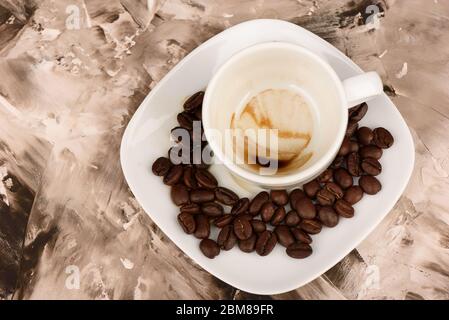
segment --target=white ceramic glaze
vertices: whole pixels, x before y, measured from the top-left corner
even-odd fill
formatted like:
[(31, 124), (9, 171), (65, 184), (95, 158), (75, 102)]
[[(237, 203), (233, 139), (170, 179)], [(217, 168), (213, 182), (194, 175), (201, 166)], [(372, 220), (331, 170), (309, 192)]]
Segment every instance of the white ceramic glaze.
[[(213, 261), (204, 257), (198, 247), (199, 241), (192, 236), (184, 234), (176, 219), (179, 209), (170, 201), (169, 188), (159, 178), (151, 174), (151, 165), (155, 159), (166, 154), (170, 145), (169, 132), (176, 124), (176, 115), (182, 108), (182, 104), (188, 96), (199, 90), (204, 90), (219, 67), (233, 55), (243, 49), (259, 43), (274, 41), (288, 42), (305, 47), (326, 60), (342, 80), (361, 74), (362, 70), (336, 48), (310, 32), (293, 24), (276, 20), (253, 20), (233, 27), (212, 38), (193, 51), (169, 72), (166, 76), (148, 95), (131, 120), (124, 134), (120, 151), (122, 168), (130, 189), (149, 216), (176, 245), (204, 269), (229, 284), (247, 292), (258, 294), (276, 294), (292, 290), (307, 283), (319, 276), (338, 262), (361, 242), (380, 222), (394, 206), (408, 183), (414, 165), (414, 145), (409, 129), (391, 100), (383, 94), (369, 102), (369, 111), (360, 124), (372, 127), (384, 126), (396, 137), (393, 147), (385, 151), (382, 159), (383, 171), (379, 178), (383, 185), (382, 191), (376, 196), (366, 196), (355, 206), (356, 214), (353, 219), (342, 219), (336, 228), (323, 230), (319, 235), (313, 237), (313, 254), (305, 260), (294, 260), (285, 255), (285, 249), (279, 246), (268, 257), (259, 257), (256, 253), (246, 254), (236, 249), (221, 253)], [(237, 183), (222, 165), (211, 166), (211, 171), (216, 175), (221, 185), (236, 190), (240, 196), (252, 196), (260, 189), (252, 185)], [(139, 241), (150, 241), (143, 238)]]
[[(203, 105), (203, 125), (209, 143), (217, 158), (235, 175), (257, 185), (267, 188), (290, 188), (304, 183), (314, 178), (327, 168), (336, 156), (344, 137), (347, 124), (347, 108), (354, 106), (354, 101), (359, 103), (370, 100), (383, 92), (383, 86), (379, 76), (374, 72), (358, 75), (342, 82), (329, 64), (318, 55), (302, 46), (277, 41), (258, 44), (240, 51), (223, 64), (211, 80), (207, 88)], [(314, 115), (311, 120), (315, 123), (311, 141), (304, 152), (313, 155), (304, 165), (285, 174), (273, 174), (265, 175), (236, 163), (231, 141), (224, 143), (225, 132), (230, 128), (231, 120), (248, 102), (254, 95), (272, 89), (285, 89), (298, 92), (307, 97), (309, 107)], [(284, 121), (293, 120), (285, 116)]]

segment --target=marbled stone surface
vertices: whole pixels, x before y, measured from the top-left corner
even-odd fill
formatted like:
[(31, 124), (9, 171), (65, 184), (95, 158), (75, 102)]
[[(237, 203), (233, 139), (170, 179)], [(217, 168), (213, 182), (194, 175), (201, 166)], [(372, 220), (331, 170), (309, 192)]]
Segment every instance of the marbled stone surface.
[(168, 240), (141, 209), (126, 185), (119, 164), (119, 145), (126, 124), (143, 99), (166, 73), (189, 52), (207, 39), (230, 26), (253, 18), (276, 18), (291, 21), (316, 33), (339, 48), (366, 70), (377, 70), (382, 76), (388, 92), (410, 127), (416, 146), (416, 166), (407, 190), (390, 214), (362, 244), (329, 271), (303, 288), (271, 298), (278, 299), (449, 299), (449, 44), (449, 2), (445, 0), (389, 0), (385, 1), (363, 0), (231, 0), (227, 1), (205, 0), (0, 0), (0, 181), (0, 298), (5, 299), (204, 299), (219, 298), (236, 299), (259, 298), (228, 286), (198, 267)]

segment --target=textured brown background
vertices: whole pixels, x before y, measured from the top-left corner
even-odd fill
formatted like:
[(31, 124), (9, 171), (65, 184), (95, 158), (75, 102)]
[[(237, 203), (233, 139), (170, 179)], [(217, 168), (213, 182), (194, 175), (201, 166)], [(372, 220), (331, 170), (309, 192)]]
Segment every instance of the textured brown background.
[[(0, 0), (0, 182), (0, 299), (31, 299), (44, 298), (67, 299), (128, 299), (221, 298), (236, 299), (257, 298), (222, 283), (194, 264), (165, 237), (142, 210), (129, 191), (121, 173), (118, 151), (123, 130), (135, 110), (154, 85), (185, 55), (207, 39), (231, 25), (254, 18), (277, 18), (294, 22), (321, 36), (339, 48), (366, 70), (376, 70), (382, 75), (386, 88), (410, 127), (416, 144), (416, 167), (408, 188), (394, 209), (377, 229), (355, 250), (324, 275), (302, 288), (273, 298), (304, 299), (449, 299), (449, 86), (449, 0), (390, 0), (386, 1), (304, 0), (172, 0), (162, 1), (124, 0)], [(80, 289), (74, 289), (66, 285), (72, 266), (80, 270)], [(371, 20), (369, 9), (376, 3), (381, 12), (379, 22)], [(73, 12), (79, 12), (79, 29), (73, 29)]]

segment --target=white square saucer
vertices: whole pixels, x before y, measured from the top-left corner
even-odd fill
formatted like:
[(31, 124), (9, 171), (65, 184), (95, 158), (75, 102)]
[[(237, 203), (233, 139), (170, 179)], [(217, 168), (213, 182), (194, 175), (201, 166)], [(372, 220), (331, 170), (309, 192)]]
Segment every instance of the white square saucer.
[[(239, 289), (256, 294), (278, 294), (298, 288), (319, 276), (338, 262), (361, 242), (381, 221), (398, 201), (410, 178), (414, 163), (414, 144), (406, 123), (392, 102), (385, 94), (369, 102), (369, 110), (361, 125), (387, 128), (395, 138), (395, 144), (382, 156), (383, 173), (378, 177), (384, 188), (375, 196), (366, 196), (355, 206), (356, 214), (353, 219), (342, 219), (337, 227), (323, 230), (319, 235), (313, 237), (313, 254), (305, 260), (296, 260), (286, 256), (284, 247), (278, 246), (268, 257), (260, 257), (256, 253), (246, 254), (236, 248), (227, 252), (223, 251), (213, 260), (204, 257), (198, 248), (199, 240), (183, 232), (177, 221), (178, 208), (171, 201), (168, 187), (163, 184), (160, 178), (151, 174), (151, 166), (156, 158), (166, 155), (170, 145), (169, 132), (176, 124), (176, 116), (182, 109), (183, 101), (193, 93), (205, 89), (214, 73), (232, 55), (245, 48), (262, 42), (275, 41), (289, 42), (306, 47), (325, 58), (342, 80), (363, 72), (359, 67), (336, 48), (319, 37), (300, 27), (284, 21), (263, 19), (246, 22), (227, 29), (196, 48), (167, 74), (145, 99), (129, 123), (122, 140), (120, 153), (123, 172), (133, 194), (151, 218), (176, 245), (203, 268), (218, 278)], [(231, 178), (223, 165), (214, 165), (211, 169), (221, 185), (237, 191), (240, 196), (254, 196), (257, 190), (237, 183)]]

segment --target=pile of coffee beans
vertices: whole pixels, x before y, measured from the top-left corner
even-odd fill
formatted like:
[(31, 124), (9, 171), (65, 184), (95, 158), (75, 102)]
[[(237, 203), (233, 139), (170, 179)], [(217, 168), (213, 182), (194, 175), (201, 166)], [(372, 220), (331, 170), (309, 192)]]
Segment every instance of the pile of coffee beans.
[[(171, 188), (171, 200), (181, 209), (177, 219), (184, 232), (200, 239), (199, 248), (206, 257), (213, 259), (223, 250), (230, 250), (236, 246), (242, 251), (248, 253), (255, 252), (261, 256), (269, 255), (278, 243), (284, 247), (288, 256), (297, 259), (304, 259), (312, 254), (312, 236), (320, 233), (323, 227), (334, 228), (342, 218), (352, 218), (355, 213), (353, 206), (361, 200), (365, 194), (374, 196), (383, 188), (376, 176), (382, 172), (382, 166), (379, 161), (384, 150), (392, 146), (395, 140), (388, 130), (381, 128), (371, 129), (367, 127), (359, 127), (359, 122), (368, 111), (368, 105), (364, 103), (349, 110), (349, 120), (345, 137), (337, 156), (331, 165), (316, 179), (304, 185), (303, 189), (262, 191), (252, 199), (240, 198), (234, 191), (219, 186), (217, 179), (208, 170), (206, 164), (175, 164), (167, 157), (158, 158), (151, 168), (155, 175), (163, 177), (163, 182)], [(180, 127), (191, 132), (194, 121), (201, 121), (201, 111), (204, 92), (198, 92), (188, 99), (184, 105), (184, 110), (177, 118)], [(216, 240), (210, 239), (211, 227), (220, 229)], [(202, 141), (201, 148), (207, 147), (207, 142)], [(191, 159), (192, 155), (186, 155)]]

